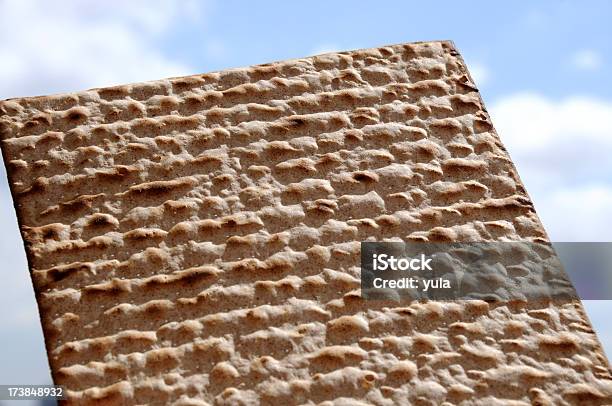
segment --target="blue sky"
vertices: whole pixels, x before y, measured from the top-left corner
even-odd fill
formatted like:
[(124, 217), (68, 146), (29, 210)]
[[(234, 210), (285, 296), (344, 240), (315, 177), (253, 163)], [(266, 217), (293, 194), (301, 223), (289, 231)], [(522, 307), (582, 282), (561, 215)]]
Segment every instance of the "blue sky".
[[(473, 1), (461, 6), (456, 2), (362, 2), (350, 1), (268, 2), (151, 0), (97, 2), (92, 0), (47, 2), (30, 0), (0, 0), (0, 98), (54, 93), (203, 72), (310, 55), (332, 50), (344, 50), (423, 40), (450, 39), (456, 43), (477, 82), (496, 127), (515, 162), (551, 238), (557, 241), (612, 241), (612, 159), (612, 101), (611, 2), (545, 1), (501, 2)], [(49, 379), (34, 299), (3, 168), (0, 172), (0, 257), (4, 258), (0, 273), (5, 289), (0, 301), (0, 383), (44, 382)], [(604, 303), (588, 303), (589, 314), (610, 354), (612, 351), (612, 327), (605, 322), (612, 307)]]

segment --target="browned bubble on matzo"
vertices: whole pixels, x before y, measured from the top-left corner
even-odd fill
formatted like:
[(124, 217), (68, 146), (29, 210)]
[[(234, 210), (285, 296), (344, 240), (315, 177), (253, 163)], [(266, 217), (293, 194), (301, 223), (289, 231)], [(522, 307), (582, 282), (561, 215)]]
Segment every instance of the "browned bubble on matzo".
[(547, 240), (546, 234), (504, 148), (496, 134), (476, 88), (451, 41), (399, 45), (330, 54), (194, 76), (51, 96), (7, 100), (0, 103), (2, 149), (37, 297), (53, 379), (68, 389), (69, 404), (260, 404), (275, 405), (318, 404), (515, 405), (600, 404), (612, 402), (609, 366), (581, 304), (454, 302), (402, 303), (366, 302), (360, 297), (359, 241), (392, 239), (442, 241)]

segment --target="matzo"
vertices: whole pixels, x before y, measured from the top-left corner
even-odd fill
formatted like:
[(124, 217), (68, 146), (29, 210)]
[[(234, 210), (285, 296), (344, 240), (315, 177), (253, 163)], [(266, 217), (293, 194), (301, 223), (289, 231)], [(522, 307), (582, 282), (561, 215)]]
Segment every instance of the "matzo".
[(429, 241), (547, 240), (545, 233), (460, 56), (451, 42), (428, 42), (337, 53), (194, 76), (51, 96), (7, 100), (0, 103), (2, 149), (39, 307), (53, 380), (68, 389), (69, 404), (334, 404), (479, 404), (599, 404), (612, 402), (609, 366), (581, 304), (490, 303), (479, 301), (395, 304), (366, 302), (359, 295), (359, 241), (395, 238)]

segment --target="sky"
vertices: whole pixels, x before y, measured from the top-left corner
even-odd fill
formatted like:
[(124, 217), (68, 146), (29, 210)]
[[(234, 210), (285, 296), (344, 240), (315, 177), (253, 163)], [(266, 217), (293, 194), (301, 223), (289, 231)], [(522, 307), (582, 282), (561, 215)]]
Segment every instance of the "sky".
[[(0, 0), (0, 99), (62, 92), (218, 70), (335, 51), (415, 41), (452, 39), (467, 62), (500, 135), (518, 169), (552, 241), (612, 241), (612, 104), (612, 1), (525, 1), (507, 2), (473, 1), (462, 5), (455, 1), (403, 1), (391, 2), (325, 1), (291, 2), (279, 1), (243, 2), (235, 1), (151, 0), (67, 1)], [(50, 381), (38, 318), (5, 174), (0, 171), (0, 257), (3, 261), (0, 274), (4, 287), (0, 303), (0, 383), (41, 383)], [(587, 310), (608, 353), (612, 353), (612, 326), (606, 324), (606, 315), (612, 308), (607, 302), (587, 302)]]

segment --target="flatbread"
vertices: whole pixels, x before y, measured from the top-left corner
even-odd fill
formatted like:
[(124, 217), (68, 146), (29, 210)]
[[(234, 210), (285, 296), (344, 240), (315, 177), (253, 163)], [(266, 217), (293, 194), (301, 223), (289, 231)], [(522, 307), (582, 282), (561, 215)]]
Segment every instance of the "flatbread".
[(547, 237), (513, 165), (497, 134), (465, 65), (451, 41), (397, 45), (318, 56), (199, 75), (50, 96), (6, 100), (0, 103), (2, 150), (36, 294), (53, 380), (68, 389), (68, 404), (273, 404), (478, 404), (599, 404), (612, 402), (609, 364), (580, 303), (489, 303), (482, 301), (380, 303), (360, 298), (359, 241), (399, 238), (409, 241), (547, 241)]

